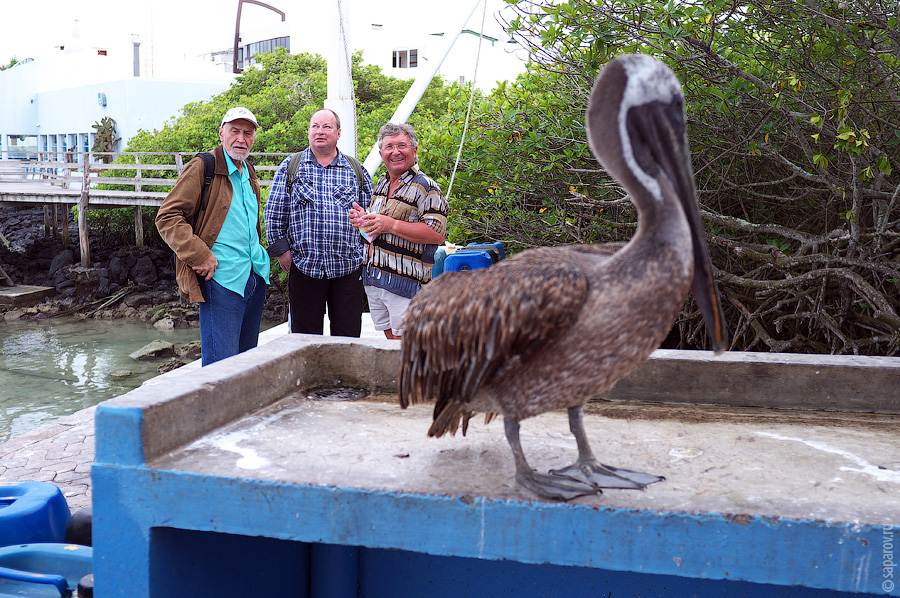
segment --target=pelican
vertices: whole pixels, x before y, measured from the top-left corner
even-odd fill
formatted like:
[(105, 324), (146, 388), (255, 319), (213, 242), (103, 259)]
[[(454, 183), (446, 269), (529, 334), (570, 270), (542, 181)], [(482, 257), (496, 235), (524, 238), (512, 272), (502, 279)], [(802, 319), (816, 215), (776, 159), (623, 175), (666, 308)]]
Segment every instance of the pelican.
[[(574, 245), (529, 249), (486, 269), (443, 273), (415, 296), (407, 311), (401, 353), (399, 400), (402, 407), (435, 398), (434, 419), (427, 435), (437, 437), (462, 427), (464, 436), (471, 417), (477, 412), (503, 416), (506, 436), (514, 457), (517, 482), (540, 497), (562, 500), (600, 493), (602, 488), (642, 489), (664, 477), (602, 465), (592, 453), (584, 427), (582, 408), (589, 398), (606, 391), (640, 365), (665, 338), (691, 290), (703, 316), (715, 353), (726, 348), (725, 325), (698, 206), (686, 133), (681, 85), (672, 71), (661, 62), (644, 54), (624, 55), (609, 63), (595, 81), (588, 103), (585, 126), (591, 149), (602, 166), (623, 185), (639, 214), (636, 234), (619, 249), (604, 245)], [(544, 474), (531, 470), (519, 440), (520, 420), (553, 410), (566, 409), (579, 454), (573, 465)]]

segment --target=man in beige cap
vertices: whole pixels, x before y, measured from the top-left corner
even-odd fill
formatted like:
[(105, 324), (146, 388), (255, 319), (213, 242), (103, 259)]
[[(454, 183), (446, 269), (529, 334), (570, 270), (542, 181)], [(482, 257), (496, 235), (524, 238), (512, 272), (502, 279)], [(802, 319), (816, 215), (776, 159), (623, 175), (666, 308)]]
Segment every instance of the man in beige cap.
[(259, 331), (269, 277), (269, 259), (260, 239), (259, 211), (262, 204), (259, 183), (252, 165), (247, 161), (258, 129), (256, 117), (246, 107), (236, 107), (226, 111), (219, 129), (220, 146), (211, 153), (214, 164), (211, 183), (203, 199), (201, 194), (206, 176), (204, 160), (200, 155), (189, 162), (160, 208), (156, 218), (156, 224), (162, 238), (176, 254), (176, 278), (181, 296), (192, 302), (199, 302), (202, 362), (204, 366), (257, 346)]

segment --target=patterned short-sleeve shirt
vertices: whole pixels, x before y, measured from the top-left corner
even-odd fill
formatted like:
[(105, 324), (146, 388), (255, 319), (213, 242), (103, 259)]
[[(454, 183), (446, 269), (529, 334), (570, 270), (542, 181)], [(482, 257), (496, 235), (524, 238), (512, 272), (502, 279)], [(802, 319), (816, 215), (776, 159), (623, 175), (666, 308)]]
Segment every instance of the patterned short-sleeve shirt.
[[(363, 278), (364, 284), (382, 288), (399, 295), (411, 298), (421, 286), (431, 280), (436, 246), (412, 242), (392, 234), (381, 234), (374, 241), (374, 247)], [(420, 171), (416, 165), (400, 176), (400, 183), (392, 196), (388, 197), (390, 178), (384, 175), (378, 182), (374, 190), (371, 211), (386, 215), (401, 221), (426, 223), (429, 227), (445, 236), (449, 211), (448, 202), (435, 181)]]

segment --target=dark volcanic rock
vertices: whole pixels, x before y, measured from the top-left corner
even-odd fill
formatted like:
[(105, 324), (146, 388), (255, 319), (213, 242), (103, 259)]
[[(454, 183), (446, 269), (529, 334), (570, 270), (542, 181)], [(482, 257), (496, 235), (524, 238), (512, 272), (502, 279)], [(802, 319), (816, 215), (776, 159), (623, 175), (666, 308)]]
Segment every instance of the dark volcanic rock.
[(109, 263), (108, 268), (111, 280), (120, 284), (127, 282), (129, 271), (127, 267), (127, 263), (124, 261), (117, 255), (112, 257)]
[(157, 272), (151, 256), (142, 256), (137, 259), (135, 264), (131, 269), (130, 274), (131, 280), (138, 284), (142, 284), (149, 285), (153, 283), (157, 280)]
[[(70, 244), (64, 246), (60, 234), (45, 236), (43, 207), (29, 208), (0, 208), (0, 232), (8, 240), (10, 247), (0, 242), (0, 264), (15, 284), (56, 287), (58, 295), (49, 301), (53, 305), (40, 313), (78, 312), (84, 315), (107, 319), (121, 317), (149, 319), (148, 308), (152, 306), (181, 307), (184, 313), (172, 313), (175, 327), (198, 325), (197, 305), (184, 302), (179, 298), (175, 281), (173, 253), (156, 234), (149, 234), (143, 247), (134, 246), (133, 236), (119, 235), (92, 229), (90, 233), (90, 268), (81, 267), (77, 224), (69, 219)], [(282, 293), (273, 284), (269, 289), (264, 315), (265, 320), (280, 322), (287, 318)]]
[(49, 273), (52, 276), (62, 268), (69, 266), (73, 263), (74, 255), (71, 250), (65, 249), (54, 257), (50, 264)]

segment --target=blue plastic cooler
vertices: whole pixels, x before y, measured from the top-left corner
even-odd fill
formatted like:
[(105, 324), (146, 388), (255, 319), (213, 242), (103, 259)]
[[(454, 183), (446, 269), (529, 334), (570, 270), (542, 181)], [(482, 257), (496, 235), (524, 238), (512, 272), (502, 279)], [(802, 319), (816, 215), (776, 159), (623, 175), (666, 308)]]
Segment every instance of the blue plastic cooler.
[(470, 244), (464, 247), (459, 248), (455, 252), (448, 255), (443, 259), (443, 271), (465, 271), (486, 268), (505, 258), (505, 253), (501, 242), (497, 242), (490, 244)]

